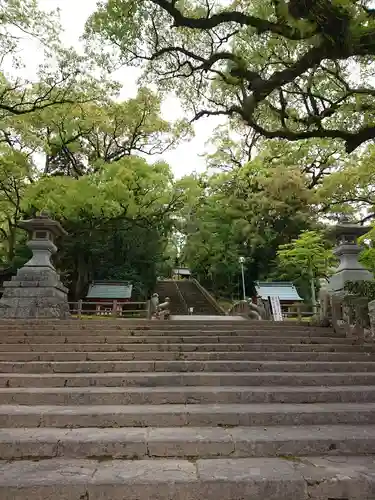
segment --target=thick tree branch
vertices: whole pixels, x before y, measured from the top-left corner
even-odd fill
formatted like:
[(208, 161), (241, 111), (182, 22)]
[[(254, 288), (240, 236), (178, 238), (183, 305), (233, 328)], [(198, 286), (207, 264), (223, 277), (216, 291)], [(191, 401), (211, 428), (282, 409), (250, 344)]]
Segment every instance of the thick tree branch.
[(148, 61), (147, 70), (168, 90), (174, 81), (187, 97), (197, 120), (200, 116), (223, 115), (240, 117), (257, 133), (269, 138), (280, 138), (294, 141), (311, 138), (335, 138), (345, 141), (347, 151), (352, 151), (365, 141), (375, 138), (374, 127), (369, 117), (375, 109), (375, 89), (371, 80), (371, 68), (364, 70), (360, 86), (356, 82), (356, 70), (350, 69), (363, 61), (370, 65), (375, 63), (368, 56), (375, 56), (375, 44), (374, 9), (365, 7), (362, 2), (333, 2), (329, 0), (266, 0), (266, 19), (239, 4), (234, 7), (219, 6), (211, 0), (206, 0), (194, 11), (194, 4), (187, 7), (173, 0), (144, 0), (144, 7), (151, 14), (140, 34), (125, 47), (114, 28), (125, 22), (125, 15), (105, 11), (115, 26), (104, 35), (110, 40), (114, 39), (124, 54), (128, 51), (131, 61), (142, 59)]
[(174, 22), (173, 26), (178, 27), (184, 27), (202, 30), (209, 30), (226, 23), (234, 23), (239, 25), (253, 27), (259, 33), (269, 33), (279, 34), (291, 40), (298, 40), (310, 38), (314, 32), (305, 33), (293, 27), (284, 24), (276, 23), (237, 11), (224, 11), (211, 15), (200, 18), (184, 16), (180, 10), (176, 8), (174, 3), (168, 0), (150, 0), (156, 5), (164, 9), (172, 17)]

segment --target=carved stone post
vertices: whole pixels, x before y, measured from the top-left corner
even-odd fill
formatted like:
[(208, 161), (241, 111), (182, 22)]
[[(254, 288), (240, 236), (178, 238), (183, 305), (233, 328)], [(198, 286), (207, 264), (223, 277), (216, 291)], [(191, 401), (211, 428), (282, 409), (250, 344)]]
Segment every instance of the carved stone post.
[(42, 213), (33, 219), (22, 221), (18, 226), (28, 231), (30, 238), (27, 244), (33, 254), (31, 259), (16, 274), (11, 281), (4, 283), (4, 292), (0, 302), (0, 317), (7, 318), (59, 318), (64, 319), (70, 316), (67, 294), (68, 290), (61, 282), (58, 274), (51, 261), (52, 255), (58, 251), (54, 242), (55, 238), (67, 234), (60, 224), (51, 219), (46, 213)]

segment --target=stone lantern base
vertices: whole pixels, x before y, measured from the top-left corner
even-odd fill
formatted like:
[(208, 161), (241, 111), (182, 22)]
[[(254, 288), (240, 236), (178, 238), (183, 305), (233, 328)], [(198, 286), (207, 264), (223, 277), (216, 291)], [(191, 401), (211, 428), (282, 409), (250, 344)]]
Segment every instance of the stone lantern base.
[(47, 318), (66, 319), (70, 317), (70, 314), (67, 296), (68, 289), (61, 283), (60, 278), (56, 271), (51, 268), (42, 267), (42, 268), (23, 267), (18, 271), (17, 275), (13, 277), (11, 281), (4, 282), (4, 292), (0, 302), (0, 318)]
[(20, 222), (19, 227), (28, 231), (30, 239), (27, 244), (33, 254), (31, 259), (20, 269), (12, 280), (4, 283), (4, 292), (0, 302), (0, 318), (56, 318), (65, 319), (70, 317), (69, 305), (67, 298), (67, 288), (61, 283), (59, 275), (51, 262), (51, 257), (58, 250), (54, 243), (54, 238), (67, 234), (60, 224), (50, 218), (47, 214), (43, 213), (31, 219)]

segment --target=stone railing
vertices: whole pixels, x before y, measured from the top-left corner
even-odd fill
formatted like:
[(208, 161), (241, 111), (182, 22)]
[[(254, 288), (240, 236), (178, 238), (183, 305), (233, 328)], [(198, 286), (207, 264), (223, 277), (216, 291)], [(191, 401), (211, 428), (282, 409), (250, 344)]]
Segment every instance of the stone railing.
[(265, 309), (251, 302), (244, 300), (242, 300), (232, 305), (228, 311), (228, 315), (235, 316), (242, 316), (248, 319), (255, 320), (259, 320), (266, 319), (266, 313)]
[(367, 298), (349, 294), (341, 296), (331, 296), (331, 311), (332, 325), (335, 331), (343, 333), (349, 338), (358, 343), (362, 343), (375, 342), (375, 301), (370, 302)]

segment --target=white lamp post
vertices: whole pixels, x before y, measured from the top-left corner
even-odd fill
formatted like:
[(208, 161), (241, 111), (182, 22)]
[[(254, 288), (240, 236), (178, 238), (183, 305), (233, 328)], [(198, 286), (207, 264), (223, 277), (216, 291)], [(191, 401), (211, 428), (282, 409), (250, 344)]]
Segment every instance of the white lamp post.
[(243, 300), (246, 300), (246, 292), (245, 285), (244, 268), (245, 258), (243, 257), (239, 257), (239, 261), (241, 266), (242, 280), (243, 298)]

